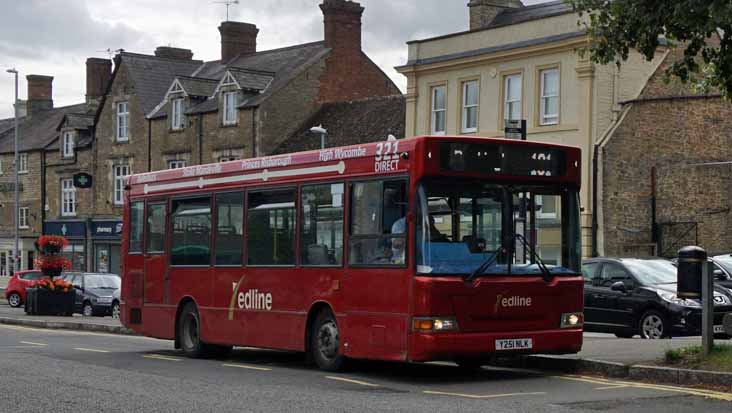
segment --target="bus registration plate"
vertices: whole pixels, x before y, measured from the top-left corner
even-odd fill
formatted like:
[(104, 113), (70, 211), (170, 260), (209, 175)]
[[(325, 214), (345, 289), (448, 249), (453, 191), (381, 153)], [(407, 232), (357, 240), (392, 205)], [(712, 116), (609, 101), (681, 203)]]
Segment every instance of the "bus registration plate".
[(531, 338), (520, 338), (518, 339), (501, 339), (495, 340), (495, 346), (496, 350), (517, 350), (530, 349), (534, 346)]

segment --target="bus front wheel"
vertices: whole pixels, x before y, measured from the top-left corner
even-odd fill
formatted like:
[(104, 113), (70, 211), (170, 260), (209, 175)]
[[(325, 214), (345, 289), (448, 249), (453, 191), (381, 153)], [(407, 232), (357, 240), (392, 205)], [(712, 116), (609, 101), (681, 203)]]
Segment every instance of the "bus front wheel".
[(181, 312), (178, 322), (178, 335), (180, 345), (186, 356), (193, 358), (216, 357), (226, 357), (231, 353), (232, 347), (226, 346), (207, 344), (201, 340), (200, 329), (201, 324), (199, 315), (195, 304), (191, 302), (186, 304)]
[(312, 328), (310, 345), (312, 356), (319, 368), (325, 371), (340, 371), (345, 367), (346, 357), (340, 353), (340, 335), (335, 316), (328, 310), (320, 312), (316, 318)]

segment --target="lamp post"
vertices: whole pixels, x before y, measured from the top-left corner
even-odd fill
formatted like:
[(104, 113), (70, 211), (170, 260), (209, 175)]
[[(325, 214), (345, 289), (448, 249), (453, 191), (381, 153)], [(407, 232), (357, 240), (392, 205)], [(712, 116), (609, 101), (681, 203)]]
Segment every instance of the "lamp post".
[(322, 123), (321, 125), (314, 127), (310, 128), (310, 131), (314, 133), (320, 134), (321, 140), (321, 149), (325, 149), (325, 145), (326, 141), (327, 131), (326, 129), (322, 127)]
[(18, 71), (15, 69), (7, 69), (8, 73), (14, 74), (15, 82), (14, 116), (14, 202), (14, 245), (13, 264), (12, 269), (13, 273), (19, 270), (19, 227), (18, 222), (19, 216), (19, 176), (18, 172), (19, 166), (19, 160), (18, 147), (19, 141), (18, 132)]

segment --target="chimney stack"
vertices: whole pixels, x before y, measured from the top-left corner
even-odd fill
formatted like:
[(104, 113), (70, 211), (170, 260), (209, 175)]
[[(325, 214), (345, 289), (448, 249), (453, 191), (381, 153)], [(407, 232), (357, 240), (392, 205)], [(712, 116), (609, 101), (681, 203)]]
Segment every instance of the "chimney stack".
[(165, 58), (181, 60), (193, 60), (193, 54), (192, 50), (167, 46), (161, 46), (156, 48), (155, 52), (155, 56)]
[(33, 75), (26, 75), (28, 91), (26, 107), (28, 116), (44, 111), (49, 110), (53, 108), (52, 91), (53, 76)]
[(477, 30), (488, 26), (502, 10), (509, 8), (519, 8), (524, 7), (521, 0), (471, 0), (468, 4), (470, 12), (470, 30)]
[(335, 51), (342, 50), (360, 51), (362, 46), (361, 37), (361, 20), (364, 9), (359, 3), (351, 1), (341, 0), (324, 0), (320, 7), (324, 16), (324, 34), (325, 46)]
[(218, 28), (221, 35), (221, 60), (224, 64), (239, 55), (247, 55), (256, 53), (256, 49), (257, 35), (259, 31), (256, 25), (242, 22), (224, 21)]
[(105, 93), (111, 79), (112, 67), (112, 63), (110, 59), (94, 58), (88, 58), (86, 61), (86, 98), (87, 104), (98, 104), (101, 98)]

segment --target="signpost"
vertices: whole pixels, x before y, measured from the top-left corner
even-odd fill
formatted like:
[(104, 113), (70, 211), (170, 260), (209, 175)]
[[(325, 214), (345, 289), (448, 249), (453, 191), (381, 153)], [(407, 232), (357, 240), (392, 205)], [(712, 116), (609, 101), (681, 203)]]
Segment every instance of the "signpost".
[(504, 137), (508, 139), (527, 140), (527, 124), (526, 120), (506, 120), (504, 132)]
[(78, 173), (73, 175), (73, 181), (74, 187), (79, 188), (91, 188), (93, 180), (91, 175), (87, 173)]

